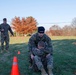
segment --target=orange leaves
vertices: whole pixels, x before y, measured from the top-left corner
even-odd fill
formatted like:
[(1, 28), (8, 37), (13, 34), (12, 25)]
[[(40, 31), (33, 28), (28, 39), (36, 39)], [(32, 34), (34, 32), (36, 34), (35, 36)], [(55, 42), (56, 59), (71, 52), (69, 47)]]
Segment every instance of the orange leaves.
[(32, 17), (31, 16), (29, 17), (25, 18), (27, 19), (23, 18), (20, 20), (20, 17), (16, 17), (13, 19), (12, 20), (12, 28), (17, 32), (21, 34), (25, 34), (32, 33), (37, 30), (37, 24), (36, 20)]

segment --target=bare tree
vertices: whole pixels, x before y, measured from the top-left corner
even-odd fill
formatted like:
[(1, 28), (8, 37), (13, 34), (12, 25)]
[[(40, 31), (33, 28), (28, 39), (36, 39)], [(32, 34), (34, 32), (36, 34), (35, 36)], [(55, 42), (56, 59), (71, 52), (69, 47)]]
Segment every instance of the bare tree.
[(73, 34), (74, 35), (76, 36), (76, 16), (72, 21), (71, 25)]
[(71, 36), (72, 34), (72, 30), (71, 26), (65, 25), (62, 29), (62, 35), (67, 36)]
[(60, 27), (57, 25), (52, 25), (54, 26), (50, 27), (49, 32), (54, 36), (58, 36), (62, 35), (62, 31)]
[(57, 25), (52, 25), (54, 26), (50, 27), (50, 30), (60, 30), (61, 28)]
[(72, 21), (71, 25), (75, 28), (76, 28), (76, 16)]

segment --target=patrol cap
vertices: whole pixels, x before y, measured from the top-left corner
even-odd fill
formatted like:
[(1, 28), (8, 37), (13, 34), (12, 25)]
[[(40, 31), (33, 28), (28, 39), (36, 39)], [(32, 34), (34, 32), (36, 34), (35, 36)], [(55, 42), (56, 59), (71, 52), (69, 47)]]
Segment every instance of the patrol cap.
[(8, 19), (4, 18), (3, 17), (3, 21), (6, 21)]
[(45, 28), (43, 26), (39, 26), (41, 27), (38, 27), (38, 33), (44, 33), (45, 32)]

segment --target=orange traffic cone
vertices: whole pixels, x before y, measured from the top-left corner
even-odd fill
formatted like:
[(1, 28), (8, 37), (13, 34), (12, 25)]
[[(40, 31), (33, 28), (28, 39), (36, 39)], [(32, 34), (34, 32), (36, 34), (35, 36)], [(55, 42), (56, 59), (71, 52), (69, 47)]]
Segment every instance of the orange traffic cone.
[(18, 60), (16, 56), (14, 56), (13, 61), (13, 63), (11, 73), (10, 75), (20, 75), (19, 69), (18, 66)]
[(20, 51), (18, 51), (18, 54), (20, 54)]

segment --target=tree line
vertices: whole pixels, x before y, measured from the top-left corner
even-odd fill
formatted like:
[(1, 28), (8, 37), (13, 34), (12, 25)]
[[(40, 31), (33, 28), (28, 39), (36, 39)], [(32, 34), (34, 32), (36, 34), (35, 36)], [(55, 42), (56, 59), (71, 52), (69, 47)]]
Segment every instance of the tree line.
[[(36, 19), (31, 16), (25, 18), (24, 17), (22, 18), (18, 17), (14, 17), (12, 20), (11, 25), (12, 23), (12, 27), (14, 31), (14, 33), (17, 37), (18, 34), (19, 36), (22, 35), (20, 36), (28, 35), (32, 34), (37, 31), (37, 27), (38, 23), (37, 23)], [(75, 18), (71, 21), (73, 22), (69, 25), (66, 25), (62, 28), (58, 26), (60, 25), (53, 25), (48, 29), (50, 30), (46, 31), (46, 34), (54, 36), (76, 36), (76, 18)]]
[(73, 22), (69, 25), (66, 25), (62, 28), (57, 25), (55, 25), (51, 26), (49, 30), (45, 32), (47, 33), (46, 34), (54, 36), (76, 36), (76, 18), (75, 18), (71, 21)]

